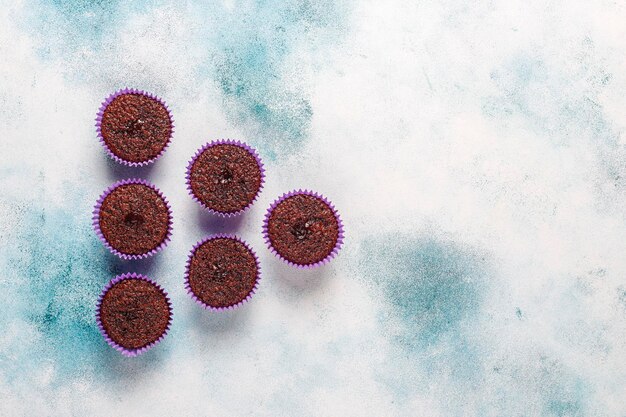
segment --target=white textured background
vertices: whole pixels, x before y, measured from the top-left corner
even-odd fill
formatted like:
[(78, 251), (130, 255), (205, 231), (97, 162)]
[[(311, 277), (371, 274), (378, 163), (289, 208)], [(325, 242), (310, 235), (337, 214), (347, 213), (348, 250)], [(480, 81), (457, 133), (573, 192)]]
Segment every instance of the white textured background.
[[(512, 416), (626, 416), (626, 4), (622, 1), (474, 1), (462, 0), (390, 1), (274, 0), (174, 1), (0, 0), (0, 415), (5, 416)], [(91, 209), (100, 193), (115, 180), (133, 176), (147, 178), (161, 188), (173, 204), (176, 231), (168, 248), (150, 261), (122, 262), (107, 254), (90, 228)], [(325, 268), (305, 272), (282, 266), (263, 246), (260, 231), (264, 209), (280, 194), (295, 188), (309, 188), (325, 194), (336, 204), (346, 225), (347, 239), (341, 255)], [(239, 138), (258, 148), (268, 168), (266, 188), (254, 208), (239, 220), (220, 222), (200, 210), (185, 193), (184, 172), (188, 159), (207, 139)], [(116, 273), (145, 272), (165, 287), (173, 298), (175, 319), (171, 334), (157, 347), (139, 358), (121, 358), (98, 334), (93, 314), (99, 291)], [(124, 169), (109, 161), (96, 139), (93, 121), (100, 103), (111, 91), (128, 86), (159, 94), (172, 108), (177, 129), (168, 153), (150, 168)], [(183, 292), (186, 252), (204, 235), (222, 231), (235, 232), (256, 247), (264, 272), (261, 289), (245, 307), (223, 314), (201, 311)]]

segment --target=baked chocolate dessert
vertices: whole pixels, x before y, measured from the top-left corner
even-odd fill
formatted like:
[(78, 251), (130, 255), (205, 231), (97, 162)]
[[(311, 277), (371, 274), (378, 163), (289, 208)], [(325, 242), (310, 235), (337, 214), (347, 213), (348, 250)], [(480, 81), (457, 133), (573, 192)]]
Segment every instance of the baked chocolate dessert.
[(343, 228), (338, 215), (333, 206), (320, 195), (307, 191), (297, 191), (285, 195), (274, 203), (266, 215), (264, 228), (265, 238), (270, 249), (290, 264), (303, 267), (310, 266), (315, 266), (331, 259), (338, 251), (343, 241)]
[(103, 334), (110, 344), (127, 355), (134, 355), (156, 343), (167, 333), (171, 322), (172, 309), (166, 294), (159, 286), (144, 276), (133, 274), (127, 274), (118, 277), (112, 281), (102, 294), (97, 311), (97, 320)]
[(188, 187), (192, 196), (205, 207), (217, 213), (224, 215), (238, 214), (251, 205), (258, 195), (262, 187), (264, 176), (263, 166), (255, 151), (241, 142), (229, 141), (218, 141), (207, 144), (199, 150), (188, 166), (187, 179)]
[(103, 143), (111, 155), (118, 161), (132, 165), (144, 165), (157, 159), (163, 152), (169, 143), (173, 132), (173, 124), (171, 116), (167, 108), (163, 102), (154, 96), (138, 90), (123, 90), (111, 96), (104, 104), (97, 119), (98, 133)]
[(221, 309), (235, 306), (244, 302), (253, 294), (258, 282), (260, 270), (258, 261), (253, 251), (243, 242), (237, 238), (223, 235), (216, 235), (208, 238), (194, 247), (191, 254), (187, 265), (186, 284), (187, 290), (194, 299), (206, 308)]
[(142, 180), (127, 180), (114, 185), (101, 199), (96, 208), (94, 223), (97, 231), (109, 248), (115, 253), (122, 257), (131, 258), (141, 258), (152, 254), (164, 246), (169, 238), (171, 225), (171, 215), (167, 201), (155, 187)]

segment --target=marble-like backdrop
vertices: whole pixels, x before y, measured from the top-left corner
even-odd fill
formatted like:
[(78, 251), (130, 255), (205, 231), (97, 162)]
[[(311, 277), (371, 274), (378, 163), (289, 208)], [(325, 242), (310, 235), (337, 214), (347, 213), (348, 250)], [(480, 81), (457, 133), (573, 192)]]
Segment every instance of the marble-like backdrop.
[[(626, 111), (626, 4), (620, 1), (316, 0), (182, 0), (0, 0), (0, 416), (417, 416), (626, 416)], [(174, 236), (166, 250), (148, 261), (120, 261), (106, 252), (91, 229), (91, 211), (98, 196), (111, 182), (128, 177), (148, 178), (166, 193), (174, 212)], [(264, 210), (277, 195), (294, 188), (312, 188), (332, 198), (345, 222), (347, 237), (342, 253), (330, 264), (312, 272), (285, 267), (264, 248), (260, 232)], [(221, 222), (203, 211), (187, 196), (183, 178), (187, 161), (201, 144), (216, 138), (238, 138), (256, 146), (267, 165), (267, 184), (258, 202), (241, 218)], [(158, 347), (137, 358), (124, 358), (106, 344), (95, 326), (94, 306), (101, 289), (116, 274), (133, 271), (147, 273), (170, 292), (175, 310), (172, 331)], [(108, 160), (96, 138), (93, 120), (101, 101), (112, 91), (128, 86), (153, 91), (170, 104), (177, 130), (166, 155), (150, 168), (123, 168)], [(197, 240), (213, 232), (238, 232), (260, 255), (264, 274), (258, 293), (241, 309), (220, 314), (200, 310), (183, 291), (186, 254)]]

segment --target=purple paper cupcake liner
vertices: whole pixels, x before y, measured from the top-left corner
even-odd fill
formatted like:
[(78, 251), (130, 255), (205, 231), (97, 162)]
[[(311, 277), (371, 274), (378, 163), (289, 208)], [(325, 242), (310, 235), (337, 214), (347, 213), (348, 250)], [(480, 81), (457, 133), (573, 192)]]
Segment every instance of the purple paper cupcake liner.
[[(105, 190), (98, 200), (94, 208), (92, 220), (94, 230), (104, 245), (114, 254), (125, 260), (130, 260), (146, 258), (155, 254), (166, 247), (170, 240), (172, 232), (172, 214), (171, 207), (168, 201), (159, 189), (155, 186), (147, 181), (142, 179), (133, 178), (131, 179), (122, 180), (115, 183)], [(147, 186), (154, 190), (164, 201), (168, 210), (168, 228), (167, 233), (163, 241), (160, 245), (148, 252), (143, 254), (127, 254), (120, 251), (111, 246), (101, 231), (99, 220), (99, 214), (103, 202), (108, 195), (118, 187), (126, 184), (139, 184)]]
[[(329, 262), (337, 255), (343, 244), (345, 235), (344, 234), (344, 227), (340, 217), (335, 207), (327, 198), (320, 194), (312, 191), (299, 189), (284, 194), (273, 202), (266, 212), (263, 225), (263, 234), (265, 242), (269, 250), (276, 256), (286, 263), (297, 268), (306, 269), (316, 268)], [(311, 264), (299, 264), (291, 261), (283, 257), (273, 246), (270, 239), (268, 229), (268, 225), (271, 214), (277, 205), (286, 199), (295, 195), (307, 195), (321, 199), (332, 211), (338, 223), (338, 235), (336, 244), (332, 251), (322, 260)]]
[[(163, 288), (154, 281), (144, 275), (133, 273), (128, 273), (117, 276), (109, 282), (102, 292), (98, 300), (96, 310), (96, 322), (101, 334), (109, 345), (120, 352), (125, 356), (132, 357), (142, 354), (156, 345), (168, 334), (172, 321), (173, 312), (171, 302), (167, 293)], [(129, 349), (120, 345), (111, 339), (107, 333), (102, 323), (100, 316), (102, 303), (105, 295), (113, 286), (119, 282), (128, 279), (134, 279), (146, 281), (156, 286), (163, 294), (165, 296), (169, 311), (169, 318), (168, 323), (164, 332), (157, 340), (141, 348), (135, 349)]]
[[(207, 237), (196, 243), (191, 250), (186, 263), (185, 282), (185, 289), (190, 296), (195, 302), (206, 310), (217, 311), (232, 310), (248, 302), (255, 293), (258, 288), (259, 282), (261, 278), (261, 267), (258, 257), (253, 249), (244, 241), (235, 235), (229, 234), (215, 234)], [(257, 268), (257, 275), (254, 287), (244, 299), (237, 303), (226, 307), (215, 307), (207, 304), (198, 298), (191, 288), (190, 281), (190, 268), (192, 259), (197, 249), (205, 243), (212, 240), (222, 238), (235, 240), (243, 244), (250, 252), (254, 257)]]
[[(246, 211), (257, 199), (263, 189), (265, 177), (265, 169), (261, 159), (256, 150), (245, 143), (238, 140), (224, 139), (220, 139), (207, 143), (199, 149), (196, 152), (188, 164), (186, 172), (186, 180), (188, 192), (191, 197), (203, 207), (210, 212), (226, 218), (236, 216)], [(206, 150), (214, 146), (225, 144), (238, 146), (249, 152), (256, 160), (260, 170), (260, 184), (259, 189), (248, 205), (242, 209), (236, 212), (222, 212), (209, 207), (198, 198), (194, 193), (191, 186), (191, 169), (197, 158)]]
[[(154, 162), (162, 156), (170, 144), (175, 128), (174, 121), (170, 110), (166, 103), (159, 97), (155, 95), (142, 90), (125, 88), (113, 93), (105, 99), (98, 111), (95, 124), (97, 131), (97, 135), (100, 142), (110, 157), (117, 162), (128, 166), (135, 167), (144, 166)], [(114, 154), (108, 146), (102, 134), (101, 127), (102, 118), (105, 110), (114, 99), (125, 94), (135, 94), (144, 96), (157, 101), (164, 106), (171, 122), (171, 130), (169, 139), (159, 154), (150, 160), (138, 162), (127, 161)]]

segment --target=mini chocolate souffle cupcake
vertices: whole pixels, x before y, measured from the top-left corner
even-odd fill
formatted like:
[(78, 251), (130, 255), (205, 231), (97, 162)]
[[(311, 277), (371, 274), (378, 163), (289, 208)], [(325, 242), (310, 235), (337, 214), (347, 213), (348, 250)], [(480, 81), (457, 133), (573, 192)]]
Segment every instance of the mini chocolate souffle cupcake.
[(171, 304), (165, 291), (157, 284), (145, 276), (132, 273), (118, 276), (109, 283), (101, 294), (96, 311), (96, 320), (101, 333), (109, 344), (126, 356), (135, 356), (144, 352), (158, 343), (167, 333), (171, 324), (172, 314)]
[(138, 179), (128, 179), (115, 184), (105, 191), (98, 201), (94, 210), (93, 225), (96, 232), (106, 246), (115, 254), (124, 259), (136, 259), (148, 257), (165, 247), (170, 238), (172, 225), (172, 217), (169, 205), (166, 199), (156, 187), (146, 181)]
[(260, 277), (260, 265), (255, 253), (246, 243), (236, 237), (228, 235), (215, 235), (207, 238), (195, 245), (190, 254), (187, 264), (185, 280), (185, 286), (189, 294), (195, 301), (206, 309), (221, 310), (241, 305), (253, 295), (257, 287)]
[(225, 216), (240, 214), (252, 204), (259, 194), (264, 182), (264, 170), (263, 165), (256, 151), (242, 142), (230, 140), (219, 140), (207, 144), (199, 149), (188, 165), (187, 172), (187, 185), (191, 196), (203, 206), (213, 212)]
[(271, 205), (266, 214), (263, 229), (265, 240), (269, 249), (283, 260), (291, 265), (303, 268), (318, 266), (328, 262), (337, 254), (343, 243), (344, 235), (343, 226), (339, 216), (333, 205), (321, 195), (308, 191), (299, 190), (285, 194)]
[(151, 163), (160, 157), (170, 142), (174, 127), (171, 115), (167, 107), (163, 101), (154, 95), (135, 89), (124, 89), (113, 94), (106, 99), (99, 110), (96, 122), (97, 132), (101, 142), (111, 157), (118, 162), (131, 166), (141, 166)]

